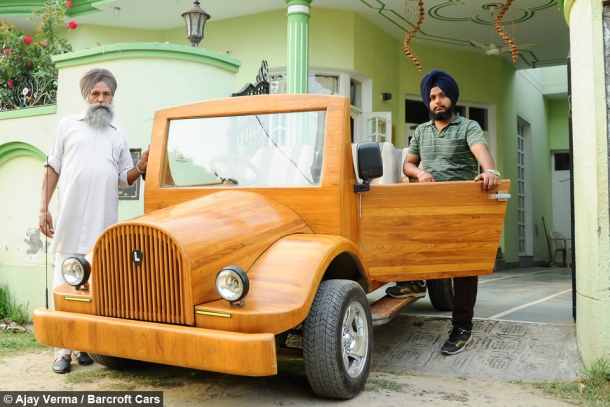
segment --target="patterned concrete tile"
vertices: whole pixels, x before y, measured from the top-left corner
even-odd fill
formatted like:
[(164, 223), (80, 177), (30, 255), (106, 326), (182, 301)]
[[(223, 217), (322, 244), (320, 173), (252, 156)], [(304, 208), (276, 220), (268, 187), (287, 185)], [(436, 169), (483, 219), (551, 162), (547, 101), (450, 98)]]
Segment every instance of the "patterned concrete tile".
[(552, 380), (567, 380), (576, 378), (579, 370), (582, 366), (576, 345), (574, 326), (514, 322), (490, 320), (475, 320), (473, 330), (473, 340), (462, 353), (446, 357), (439, 352), (452, 326), (449, 318), (400, 315), (386, 325), (376, 327), (374, 337), (375, 344), (372, 368), (380, 370), (394, 370), (435, 375), (442, 375), (531, 381)]

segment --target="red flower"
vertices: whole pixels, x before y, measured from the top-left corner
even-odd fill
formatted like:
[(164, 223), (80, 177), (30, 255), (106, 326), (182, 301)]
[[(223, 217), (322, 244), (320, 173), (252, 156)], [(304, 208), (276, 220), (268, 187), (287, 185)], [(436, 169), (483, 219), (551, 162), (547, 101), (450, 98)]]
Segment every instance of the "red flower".
[(48, 44), (48, 40), (43, 40), (45, 41), (40, 42), (41, 47), (46, 48), (47, 44)]
[(10, 53), (10, 49), (8, 48), (4, 48), (3, 51), (4, 54), (7, 55)]
[(66, 1), (65, 4), (67, 8), (71, 8), (72, 6), (72, 2), (70, 1)]
[(25, 65), (25, 69), (28, 70), (29, 70), (33, 69), (34, 65), (32, 61), (27, 61)]
[(68, 25), (69, 25), (70, 29), (76, 29), (78, 25), (76, 22), (72, 21), (70, 21)]
[(28, 45), (32, 42), (32, 38), (31, 36), (27, 36), (23, 38), (23, 42), (27, 45)]
[(9, 87), (13, 87), (13, 83), (12, 80), (9, 80), (8, 79), (7, 84)]

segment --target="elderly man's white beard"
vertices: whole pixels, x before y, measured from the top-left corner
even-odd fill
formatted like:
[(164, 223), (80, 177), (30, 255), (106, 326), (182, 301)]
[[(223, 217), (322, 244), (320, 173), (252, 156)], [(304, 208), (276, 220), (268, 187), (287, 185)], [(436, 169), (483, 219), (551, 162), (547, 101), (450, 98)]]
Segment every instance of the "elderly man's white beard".
[(110, 126), (114, 117), (114, 108), (112, 104), (104, 103), (100, 103), (88, 104), (87, 109), (85, 115), (85, 119), (89, 125), (97, 129), (103, 130)]

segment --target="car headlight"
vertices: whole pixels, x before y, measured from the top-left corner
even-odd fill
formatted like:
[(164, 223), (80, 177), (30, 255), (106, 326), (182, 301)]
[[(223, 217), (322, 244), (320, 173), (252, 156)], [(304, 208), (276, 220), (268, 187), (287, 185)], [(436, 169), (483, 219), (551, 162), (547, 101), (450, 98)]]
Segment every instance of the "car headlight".
[(227, 301), (231, 302), (232, 305), (243, 305), (238, 303), (247, 295), (249, 288), (249, 280), (247, 274), (240, 268), (236, 266), (229, 266), (224, 268), (217, 274), (216, 281), (216, 288), (220, 296)]
[(66, 259), (62, 264), (62, 268), (61, 268), (63, 277), (67, 284), (77, 287), (87, 283), (90, 275), (90, 264), (84, 257), (80, 256), (74, 256)]

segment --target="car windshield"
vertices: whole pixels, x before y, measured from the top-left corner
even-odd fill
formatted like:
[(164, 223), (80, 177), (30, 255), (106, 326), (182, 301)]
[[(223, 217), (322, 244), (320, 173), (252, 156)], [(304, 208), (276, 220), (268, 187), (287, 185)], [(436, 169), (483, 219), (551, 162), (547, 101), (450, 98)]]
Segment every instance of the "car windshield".
[(187, 119), (175, 119), (170, 121), (166, 160), (164, 168), (163, 187), (203, 187), (234, 186), (311, 187), (320, 185), (326, 122), (326, 111), (299, 112)]

